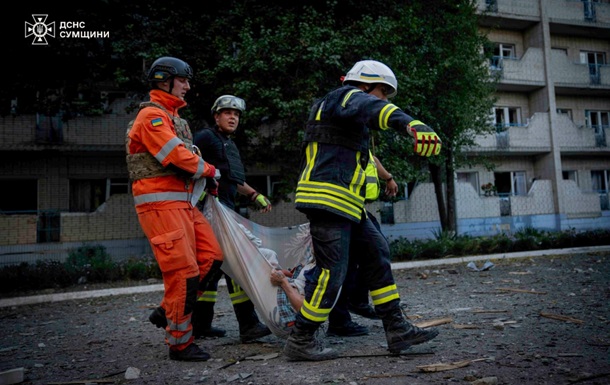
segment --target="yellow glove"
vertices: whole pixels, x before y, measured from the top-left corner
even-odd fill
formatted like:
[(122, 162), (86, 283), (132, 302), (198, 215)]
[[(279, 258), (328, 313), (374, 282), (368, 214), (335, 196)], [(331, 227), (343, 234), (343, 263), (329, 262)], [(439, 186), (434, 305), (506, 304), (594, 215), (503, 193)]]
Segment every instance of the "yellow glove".
[(427, 157), (439, 154), (441, 149), (441, 141), (439, 136), (434, 131), (419, 120), (412, 120), (407, 127), (407, 131), (414, 137), (414, 150), (416, 154)]
[(272, 206), (270, 201), (263, 195), (257, 192), (253, 192), (250, 197), (251, 201), (256, 203), (261, 209), (262, 212), (267, 212), (271, 210)]

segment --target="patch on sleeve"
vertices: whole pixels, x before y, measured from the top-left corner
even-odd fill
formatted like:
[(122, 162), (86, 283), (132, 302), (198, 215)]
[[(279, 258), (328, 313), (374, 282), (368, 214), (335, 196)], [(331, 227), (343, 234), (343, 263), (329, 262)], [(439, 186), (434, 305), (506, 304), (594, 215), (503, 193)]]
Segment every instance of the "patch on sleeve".
[(152, 120), (151, 121), (152, 126), (159, 126), (163, 124), (163, 122), (161, 118), (156, 118)]

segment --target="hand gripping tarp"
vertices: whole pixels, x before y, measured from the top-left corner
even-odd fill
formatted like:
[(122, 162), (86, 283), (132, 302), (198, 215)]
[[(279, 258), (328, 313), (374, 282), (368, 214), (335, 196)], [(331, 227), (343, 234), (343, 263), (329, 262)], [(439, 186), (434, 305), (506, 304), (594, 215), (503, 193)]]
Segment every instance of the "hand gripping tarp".
[(272, 285), (269, 279), (273, 261), (266, 260), (270, 254), (267, 249), (272, 249), (277, 255), (277, 261), (281, 269), (290, 269), (307, 261), (311, 255), (311, 241), (308, 223), (289, 227), (268, 227), (260, 225), (245, 218), (221, 204), (208, 193), (205, 198), (203, 213), (210, 223), (224, 253), (224, 260), (222, 266), (222, 270), (231, 277), (244, 289), (263, 321), (276, 336), (286, 339), (290, 330), (285, 318), (281, 316), (278, 307), (278, 290), (283, 290)]

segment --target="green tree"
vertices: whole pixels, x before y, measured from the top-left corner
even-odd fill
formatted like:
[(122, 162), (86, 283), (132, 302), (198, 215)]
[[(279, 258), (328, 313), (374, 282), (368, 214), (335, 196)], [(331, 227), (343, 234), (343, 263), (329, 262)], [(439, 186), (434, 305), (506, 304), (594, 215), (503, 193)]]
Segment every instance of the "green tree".
[[(430, 161), (413, 155), (412, 142), (404, 133), (386, 132), (372, 135), (376, 154), (400, 181), (422, 180), (430, 173), (435, 184), (443, 229), (455, 229), (455, 217), (453, 176), (455, 169), (466, 161), (461, 149), (470, 145), (475, 134), (491, 129), (486, 120), (492, 104), (493, 83), (489, 78), (482, 51), (486, 39), (478, 33), (475, 0), (386, 1), (382, 0), (324, 0), (297, 2), (278, 2), (270, 0), (207, 0), (203, 11), (195, 13), (191, 7), (157, 0), (142, 2), (124, 2), (117, 0), (93, 0), (69, 15), (77, 20), (88, 20), (88, 30), (111, 31), (111, 39), (85, 40), (56, 39), (44, 57), (59, 64), (58, 76), (12, 77), (0, 94), (2, 107), (27, 86), (27, 95), (38, 95), (29, 111), (38, 112), (51, 111), (42, 107), (52, 102), (68, 112), (75, 111), (74, 101), (84, 97), (92, 106), (96, 105), (96, 89), (102, 81), (112, 80), (112, 86), (131, 92), (134, 109), (147, 92), (146, 71), (156, 57), (168, 55), (184, 58), (196, 70), (191, 91), (187, 96), (189, 106), (183, 113), (195, 131), (211, 123), (210, 108), (217, 96), (227, 93), (236, 94), (246, 100), (248, 109), (236, 139), (246, 165), (279, 164), (288, 192), (295, 186), (304, 124), (313, 101), (340, 84), (340, 78), (357, 60), (372, 59), (384, 62), (393, 69), (398, 79), (398, 94), (392, 102), (438, 131), (443, 141), (442, 156)], [(30, 74), (44, 74), (44, 63), (29, 63)]]

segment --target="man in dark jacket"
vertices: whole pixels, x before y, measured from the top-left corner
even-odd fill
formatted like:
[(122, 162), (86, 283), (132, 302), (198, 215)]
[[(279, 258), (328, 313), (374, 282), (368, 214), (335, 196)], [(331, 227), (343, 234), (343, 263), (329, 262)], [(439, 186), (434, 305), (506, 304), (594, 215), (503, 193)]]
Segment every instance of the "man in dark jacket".
[(437, 336), (438, 331), (418, 328), (406, 320), (401, 310), (399, 293), (392, 274), (389, 256), (389, 247), (384, 237), (367, 216), (364, 205), (366, 197), (366, 178), (365, 169), (369, 160), (369, 130), (385, 130), (391, 128), (407, 133), (414, 138), (414, 153), (423, 156), (439, 155), (441, 144), (439, 136), (429, 127), (405, 113), (387, 100), (397, 93), (397, 80), (391, 69), (379, 61), (365, 60), (355, 64), (345, 77), (343, 85), (314, 103), (305, 132), (302, 164), (295, 197), (296, 208), (308, 216), (317, 266), (306, 273), (305, 297), (294, 326), (284, 348), (284, 355), (291, 360), (323, 360), (337, 358), (337, 353), (316, 340), (315, 334), (320, 325), (327, 320), (343, 284), (348, 267), (350, 248), (357, 248), (369, 256), (359, 263), (359, 268), (366, 272), (367, 283), (376, 313), (382, 320), (390, 352), (395, 354), (413, 345), (428, 341)]
[[(211, 110), (215, 123), (214, 127), (202, 129), (194, 135), (194, 143), (200, 150), (203, 158), (220, 170), (221, 176), (216, 189), (211, 189), (221, 203), (234, 210), (236, 194), (245, 195), (264, 212), (269, 212), (272, 208), (270, 201), (263, 195), (246, 183), (245, 172), (238, 149), (231, 137), (238, 127), (240, 118), (246, 108), (244, 100), (232, 95), (223, 95), (216, 100)], [(261, 323), (255, 311), (253, 303), (247, 296), (245, 292), (235, 281), (225, 274), (228, 290), (239, 325), (241, 342), (250, 342), (270, 334), (268, 327)], [(211, 326), (214, 315), (214, 308), (217, 298), (218, 283), (223, 273), (219, 271), (198, 298), (193, 317), (196, 335), (209, 337), (225, 335), (225, 330)]]

